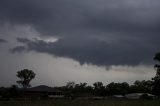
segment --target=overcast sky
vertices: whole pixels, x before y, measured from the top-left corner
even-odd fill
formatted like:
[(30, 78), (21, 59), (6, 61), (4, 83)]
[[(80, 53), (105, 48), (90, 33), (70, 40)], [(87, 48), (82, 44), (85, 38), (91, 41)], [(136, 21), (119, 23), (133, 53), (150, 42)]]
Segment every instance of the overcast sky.
[(32, 70), (36, 73), (36, 77), (32, 83), (33, 86), (41, 84), (44, 84), (52, 86), (59, 86), (64, 85), (69, 81), (74, 81), (77, 83), (82, 82), (86, 82), (90, 84), (94, 82), (100, 81), (107, 84), (113, 81), (116, 82), (124, 82), (132, 83), (136, 80), (147, 80), (152, 78), (155, 74), (153, 58), (156, 52), (160, 51), (160, 0), (0, 0), (0, 68), (0, 86), (9, 86), (12, 84), (16, 84), (17, 79), (16, 76), (17, 71), (27, 68)]

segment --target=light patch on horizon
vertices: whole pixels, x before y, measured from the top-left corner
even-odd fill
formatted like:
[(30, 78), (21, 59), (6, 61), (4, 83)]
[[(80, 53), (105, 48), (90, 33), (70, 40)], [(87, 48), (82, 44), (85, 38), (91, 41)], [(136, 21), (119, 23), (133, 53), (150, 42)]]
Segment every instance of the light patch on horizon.
[[(33, 80), (32, 85), (34, 86), (43, 84), (53, 86), (60, 86), (64, 85), (68, 82), (71, 81), (75, 81), (76, 83), (85, 82), (86, 82), (91, 85), (95, 82), (100, 81), (104, 83), (105, 84), (107, 84), (111, 82), (127, 82), (131, 84), (136, 80), (150, 80), (155, 74), (154, 68), (151, 66), (140, 65), (136, 66), (113, 66), (106, 70), (106, 67), (99, 66), (88, 64), (80, 65), (79, 62), (73, 60), (68, 58), (57, 58), (46, 54), (31, 52), (30, 53), (21, 55), (15, 54), (14, 55), (14, 56), (5, 57), (9, 61), (6, 61), (2, 63), (3, 67), (3, 74), (0, 75), (1, 79), (3, 76), (3, 84), (1, 81), (1, 85), (10, 86), (8, 85), (15, 84), (15, 83), (17, 79), (15, 75), (17, 71), (25, 68), (32, 69), (36, 74), (36, 78)], [(7, 79), (10, 78), (10, 80)], [(9, 73), (11, 74), (6, 74)]]

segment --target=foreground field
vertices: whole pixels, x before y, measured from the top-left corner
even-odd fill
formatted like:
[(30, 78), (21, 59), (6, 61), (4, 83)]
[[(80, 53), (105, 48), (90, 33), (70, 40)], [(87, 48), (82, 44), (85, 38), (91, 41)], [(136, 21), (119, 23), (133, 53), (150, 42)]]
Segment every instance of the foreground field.
[(0, 101), (0, 106), (160, 106), (160, 102), (159, 100), (153, 101), (141, 101), (143, 100), (139, 101), (104, 101), (88, 100), (72, 100), (74, 101), (70, 100), (51, 100), (49, 101)]

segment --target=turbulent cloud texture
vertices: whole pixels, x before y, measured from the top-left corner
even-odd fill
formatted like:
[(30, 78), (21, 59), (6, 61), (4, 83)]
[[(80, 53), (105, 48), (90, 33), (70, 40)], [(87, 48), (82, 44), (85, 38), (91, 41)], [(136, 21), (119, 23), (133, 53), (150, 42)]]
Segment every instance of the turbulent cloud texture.
[[(61, 38), (58, 42), (54, 43), (48, 43), (41, 41), (35, 40), (37, 41), (22, 42), (26, 44), (28, 51), (34, 51), (46, 53), (57, 56), (64, 57), (68, 57), (77, 60), (81, 63), (90, 63), (100, 65), (123, 64), (131, 64), (150, 63), (152, 57), (159, 49), (160, 41), (159, 43), (160, 25), (160, 1), (156, 0), (116, 0), (83, 0), (79, 1), (71, 0), (68, 1), (64, 0), (36, 0), (32, 1), (16, 0), (12, 1), (8, 0), (1, 0), (0, 7), (1, 15), (1, 21), (5, 22), (7, 21), (14, 24), (27, 24), (33, 26), (43, 37), (48, 36), (59, 37)], [(21, 52), (27, 48), (23, 46), (19, 46), (12, 49), (12, 52)]]
[[(98, 41), (95, 39), (91, 39), (89, 40), (90, 42), (87, 40), (82, 42), (82, 40), (77, 41), (70, 43), (71, 42), (70, 39), (64, 39), (66, 40), (60, 39), (59, 41), (55, 42), (46, 42), (42, 40), (33, 39), (31, 40), (23, 38), (17, 38), (17, 41), (22, 43), (26, 45), (24, 46), (18, 46), (14, 48), (10, 51), (15, 52), (30, 51), (34, 51), (42, 53), (47, 53), (55, 56), (62, 57), (67, 57), (72, 58), (79, 61), (82, 64), (86, 63), (90, 63), (98, 65), (110, 65), (114, 64), (116, 65), (120, 64), (122, 65), (129, 64), (134, 65), (143, 64), (151, 61), (152, 59), (152, 51), (148, 50), (148, 48), (143, 48), (143, 45), (126, 43), (126, 42), (121, 43), (121, 45), (113, 44), (112, 45), (105, 42)], [(136, 50), (138, 49), (139, 51)], [(150, 60), (149, 58), (150, 56)]]
[(61, 58), (65, 58), (73, 60), (79, 62), (83, 66), (84, 64), (100, 66), (106, 67), (117, 66), (131, 66), (129, 67), (135, 66), (136, 67), (140, 65), (148, 66), (153, 65), (153, 57), (156, 52), (160, 51), (159, 43), (160, 35), (160, 0), (0, 0), (0, 48), (2, 52), (0, 55), (5, 61), (5, 57), (7, 57), (6, 61), (9, 60), (7, 55), (11, 55), (15, 56), (17, 54), (23, 57), (23, 55), (32, 53), (33, 52), (38, 54), (51, 55), (54, 60), (55, 57)]

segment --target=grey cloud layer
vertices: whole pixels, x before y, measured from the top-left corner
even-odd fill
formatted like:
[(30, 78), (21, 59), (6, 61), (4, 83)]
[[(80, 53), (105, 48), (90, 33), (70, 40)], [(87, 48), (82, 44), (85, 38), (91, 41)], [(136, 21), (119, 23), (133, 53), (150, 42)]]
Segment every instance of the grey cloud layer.
[(99, 0), (101, 1), (93, 0), (83, 0), (79, 1), (71, 0), (34, 0), (27, 0), (29, 1), (21, 0), (16, 0), (12, 1), (8, 0), (0, 0), (0, 6), (1, 18), (5, 20), (10, 21), (13, 23), (27, 24), (31, 24), (39, 30), (51, 34), (57, 34), (61, 35), (65, 34), (72, 35), (80, 31), (86, 32), (84, 35), (88, 33), (94, 33), (94, 30), (98, 31), (124, 31), (122, 32), (131, 31), (149, 31), (147, 30), (155, 31), (159, 31), (160, 22), (159, 20), (160, 16), (159, 12), (160, 6), (160, 0), (121, 0), (122, 1), (116, 0)]
[[(42, 53), (47, 53), (55, 56), (64, 57), (68, 57), (76, 60), (80, 62), (81, 64), (88, 63), (99, 65), (113, 65), (111, 64), (120, 65), (124, 65), (128, 64), (130, 65), (147, 64), (152, 63), (152, 57), (154, 54), (157, 47), (153, 47), (149, 48), (148, 46), (145, 47), (142, 43), (138, 43), (136, 44), (129, 42), (121, 42), (121, 45), (117, 44), (112, 44), (101, 41), (97, 41), (97, 39), (90, 39), (88, 43), (88, 39), (82, 40), (84, 41), (81, 40), (82, 38), (77, 39), (72, 37), (72, 39), (60, 39), (59, 41), (55, 42), (46, 42), (42, 40), (39, 40), (35, 39), (31, 40), (24, 38), (17, 38), (17, 41), (23, 43), (21, 44), (25, 44), (25, 46), (18, 46), (12, 49), (11, 50), (12, 53), (19, 52), (30, 51), (34, 51)], [(75, 41), (73, 42), (72, 40), (73, 40)]]
[(0, 37), (0, 43), (5, 43), (8, 42), (4, 39), (1, 39)]
[(27, 45), (23, 46), (18, 46), (10, 51), (12, 52), (33, 51), (48, 53), (56, 56), (69, 57), (79, 61), (82, 63), (91, 63), (100, 65), (121, 64), (131, 64), (150, 63), (155, 52), (159, 51), (160, 27), (160, 1), (158, 0), (79, 0), (30, 0), (13, 0), (15, 1), (7, 0), (0, 0), (0, 20), (4, 22), (8, 22), (15, 24), (28, 24), (34, 27), (41, 35), (58, 36), (63, 37), (58, 42), (52, 43), (48, 43), (41, 40), (37, 40), (19, 39), (18, 41)]

